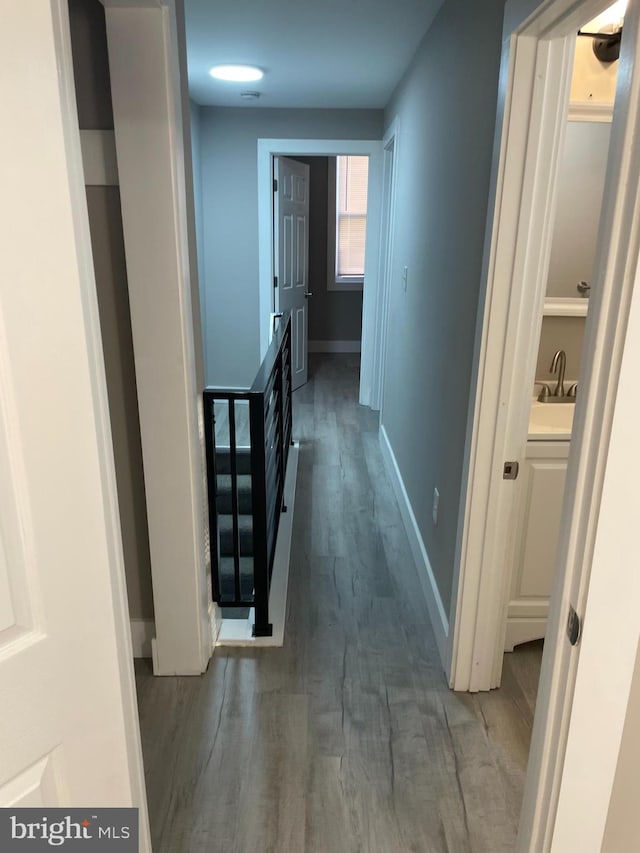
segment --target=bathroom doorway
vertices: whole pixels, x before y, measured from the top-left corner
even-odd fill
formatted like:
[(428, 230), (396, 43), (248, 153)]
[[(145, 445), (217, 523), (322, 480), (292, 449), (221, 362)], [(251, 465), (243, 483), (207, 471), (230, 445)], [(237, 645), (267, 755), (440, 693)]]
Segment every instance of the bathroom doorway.
[[(569, 100), (559, 157), (548, 267), (542, 316), (537, 318), (540, 329), (535, 369), (528, 395), (529, 413), (527, 428), (521, 436), (518, 478), (513, 485), (512, 548), (503, 552), (508, 588), (506, 599), (504, 652), (511, 652), (520, 644), (545, 638), (555, 567), (575, 405), (580, 391), (580, 374), (589, 301), (601, 215), (619, 61), (602, 62), (593, 51), (594, 38), (587, 34), (619, 28), (617, 3), (583, 26), (576, 40)], [(528, 384), (522, 383), (525, 399)]]
[[(607, 3), (558, 1), (540, 8), (534, 1), (506, 3), (502, 80), (496, 136), (495, 201), (493, 221), (487, 232), (485, 312), (481, 332), (477, 390), (469, 431), (467, 494), (458, 550), (460, 572), (454, 593), (450, 683), (456, 690), (488, 690), (500, 685), (504, 644), (505, 592), (508, 588), (504, 556), (513, 549), (514, 535), (511, 512), (515, 502), (513, 485), (523, 458), (522, 436), (527, 433), (551, 249), (557, 181), (565, 132), (577, 31), (605, 10)], [(604, 485), (614, 417), (626, 404), (617, 392), (638, 255), (634, 225), (638, 212), (637, 190), (640, 179), (637, 145), (640, 74), (636, 60), (639, 39), (635, 5), (624, 18), (624, 38), (597, 250), (573, 431), (555, 574), (518, 850), (545, 849), (562, 836), (585, 801), (576, 764), (568, 765), (568, 733), (579, 666), (584, 679), (601, 668), (602, 655), (595, 650), (594, 639), (609, 641), (599, 633), (576, 645), (586, 606), (601, 618), (599, 629), (621, 617), (606, 596), (591, 595), (606, 570), (601, 549), (596, 548), (596, 532), (603, 541), (609, 532), (600, 521), (625, 506)], [(636, 652), (630, 629), (623, 655), (611, 652), (618, 677), (629, 684)], [(594, 814), (592, 823), (579, 831), (602, 832)], [(601, 701), (622, 702), (624, 698), (604, 694)], [(560, 800), (562, 776), (577, 784), (565, 786)], [(582, 747), (593, 751), (582, 730)], [(602, 776), (588, 783), (603, 787)]]

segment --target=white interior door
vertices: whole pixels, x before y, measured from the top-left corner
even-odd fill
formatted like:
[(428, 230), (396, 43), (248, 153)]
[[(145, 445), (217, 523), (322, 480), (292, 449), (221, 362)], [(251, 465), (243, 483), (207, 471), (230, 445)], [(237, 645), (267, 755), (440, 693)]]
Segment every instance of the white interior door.
[(0, 265), (0, 806), (136, 806), (140, 808), (140, 851), (150, 850), (109, 419), (73, 83), (66, 0), (45, 2), (4, 4), (0, 39), (0, 100), (4, 106), (4, 128), (0, 138), (0, 207), (4, 236)]
[(309, 192), (309, 166), (284, 157), (274, 157), (274, 173), (277, 183), (274, 189), (274, 262), (277, 279), (276, 298), (279, 311), (290, 311), (292, 320), (292, 356), (293, 390), (306, 383), (308, 376), (308, 300), (311, 295), (308, 289)]

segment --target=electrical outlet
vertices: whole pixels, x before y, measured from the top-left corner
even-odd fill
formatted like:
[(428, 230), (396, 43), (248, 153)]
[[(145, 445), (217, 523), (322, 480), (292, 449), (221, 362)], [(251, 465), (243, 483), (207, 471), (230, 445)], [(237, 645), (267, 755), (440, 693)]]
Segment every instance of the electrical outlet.
[(432, 516), (434, 525), (437, 525), (438, 521), (439, 504), (440, 494), (438, 489), (434, 487), (433, 499), (432, 512)]

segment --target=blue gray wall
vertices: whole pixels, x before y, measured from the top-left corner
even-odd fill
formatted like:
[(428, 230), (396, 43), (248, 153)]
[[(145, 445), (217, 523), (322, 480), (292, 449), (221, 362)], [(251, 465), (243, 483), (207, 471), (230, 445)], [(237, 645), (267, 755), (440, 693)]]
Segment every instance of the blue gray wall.
[[(449, 610), (451, 597), (476, 320), (477, 315), (496, 110), (504, 0), (485, 0), (480, 12), (473, 0), (446, 0), (384, 114), (387, 127), (398, 116), (397, 201), (383, 423), (391, 443), (431, 562), (445, 610)], [(440, 491), (439, 524), (434, 527), (431, 515), (434, 486)], [(408, 267), (408, 289), (404, 294), (400, 278), (404, 264)]]
[(257, 138), (382, 139), (383, 112), (368, 110), (304, 110), (200, 107), (200, 142), (202, 189), (202, 219), (205, 269), (201, 272), (205, 302), (204, 315), (206, 319), (205, 350), (206, 382), (210, 385), (249, 387), (259, 364), (258, 198), (257, 191)]

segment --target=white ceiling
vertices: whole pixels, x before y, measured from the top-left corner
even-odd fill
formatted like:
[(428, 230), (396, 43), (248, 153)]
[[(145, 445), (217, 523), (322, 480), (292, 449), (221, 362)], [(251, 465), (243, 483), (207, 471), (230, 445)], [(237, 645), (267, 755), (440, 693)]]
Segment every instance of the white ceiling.
[[(278, 0), (185, 0), (188, 53), (189, 87), (192, 98), (201, 105), (246, 106), (239, 93), (246, 90), (260, 91), (261, 97), (257, 105), (263, 107), (312, 108), (384, 108), (441, 4), (444, 0)], [(265, 70), (265, 77), (257, 83), (233, 84), (215, 81), (207, 74), (212, 65), (229, 63), (254, 64)]]

